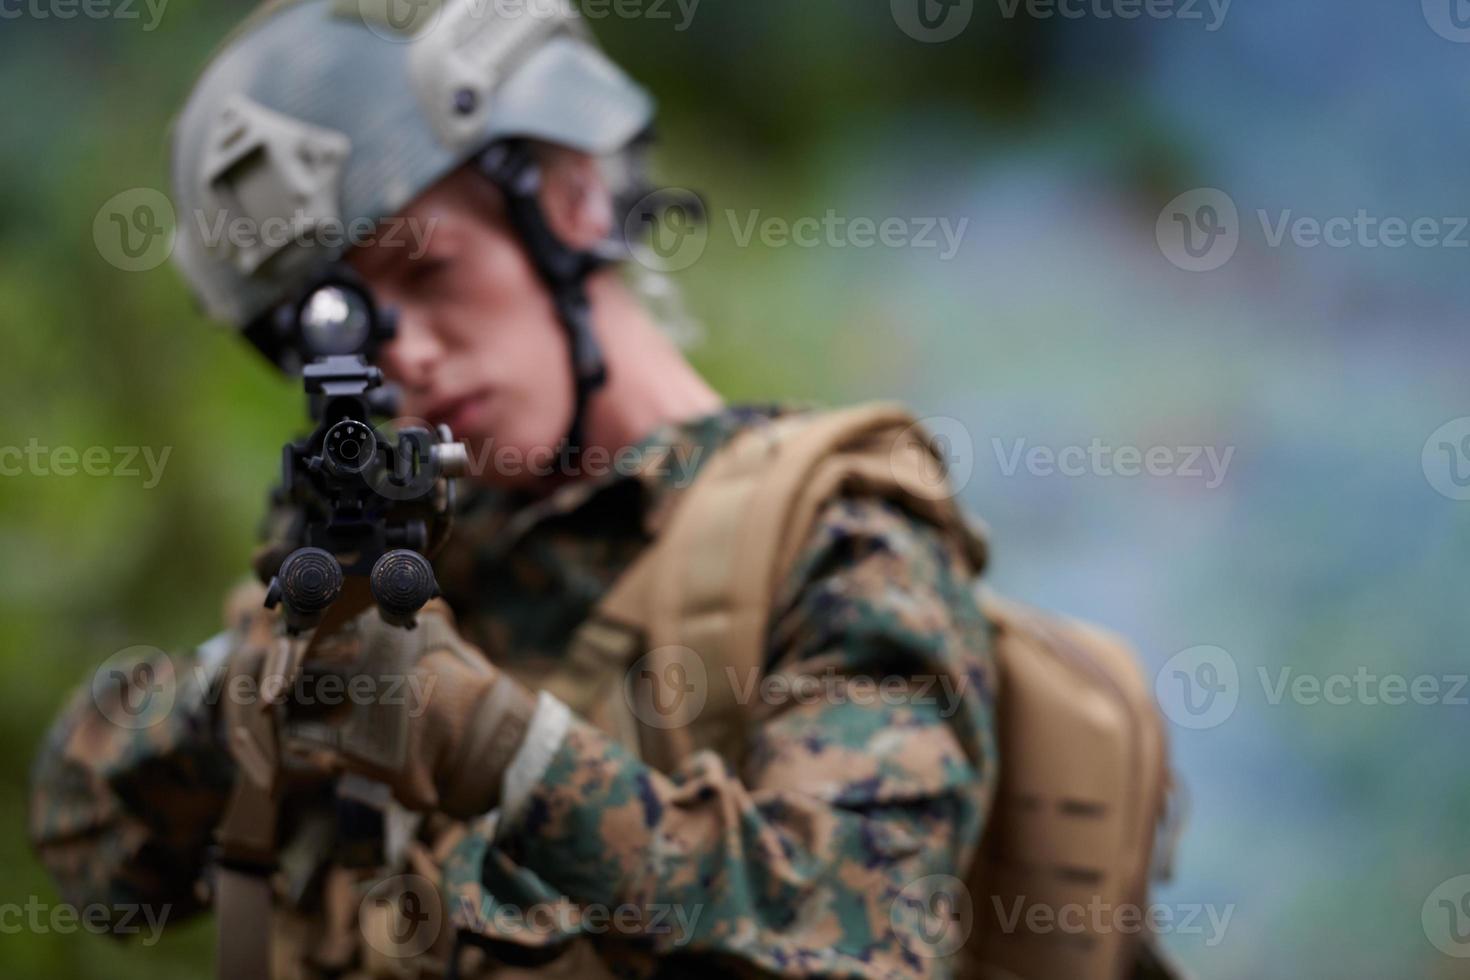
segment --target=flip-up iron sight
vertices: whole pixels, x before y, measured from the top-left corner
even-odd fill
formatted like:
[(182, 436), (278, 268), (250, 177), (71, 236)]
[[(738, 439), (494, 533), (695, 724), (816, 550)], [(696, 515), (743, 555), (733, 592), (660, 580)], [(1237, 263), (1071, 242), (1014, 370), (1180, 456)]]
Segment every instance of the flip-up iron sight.
[(293, 510), (291, 541), (298, 546), (282, 560), (269, 585), (267, 607), (283, 607), (287, 628), (295, 633), (313, 628), (342, 593), (348, 576), (365, 576), (385, 621), (412, 627), (416, 613), (440, 592), (428, 557), (447, 536), (454, 503), (453, 480), (467, 469), (467, 454), (447, 428), (400, 427), (390, 436), (374, 428), (373, 419), (393, 416), (397, 398), (370, 360), (395, 331), (390, 312), (378, 309), (365, 288), (345, 275), (319, 281), (297, 302), (277, 310), (270, 325), (278, 350), (290, 350), (299, 366), (315, 428), (309, 436), (284, 446), (282, 480), (275, 499)]

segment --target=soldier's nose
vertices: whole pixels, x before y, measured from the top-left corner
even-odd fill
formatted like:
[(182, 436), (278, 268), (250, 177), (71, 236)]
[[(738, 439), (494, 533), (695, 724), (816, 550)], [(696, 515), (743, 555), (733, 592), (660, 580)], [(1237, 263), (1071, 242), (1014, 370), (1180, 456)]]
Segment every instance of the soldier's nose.
[(422, 395), (427, 392), (434, 368), (444, 353), (444, 347), (435, 333), (423, 323), (422, 319), (406, 310), (400, 310), (396, 335), (380, 352), (380, 365), (389, 378), (399, 384), (407, 394)]

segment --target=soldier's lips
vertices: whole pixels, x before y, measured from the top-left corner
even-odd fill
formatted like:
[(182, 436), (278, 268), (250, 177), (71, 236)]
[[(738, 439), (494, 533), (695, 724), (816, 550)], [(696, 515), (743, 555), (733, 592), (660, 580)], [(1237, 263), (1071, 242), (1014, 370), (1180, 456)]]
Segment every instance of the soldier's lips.
[(476, 430), (478, 422), (482, 420), (487, 401), (486, 392), (477, 392), (462, 397), (456, 398), (437, 408), (430, 416), (432, 423), (448, 425), (454, 435), (468, 434)]

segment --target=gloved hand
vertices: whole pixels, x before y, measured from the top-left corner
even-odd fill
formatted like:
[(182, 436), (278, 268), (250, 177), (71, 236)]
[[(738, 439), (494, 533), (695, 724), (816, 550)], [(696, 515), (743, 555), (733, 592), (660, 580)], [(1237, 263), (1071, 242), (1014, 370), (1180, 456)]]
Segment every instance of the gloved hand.
[(413, 630), (385, 624), (373, 607), (316, 642), (305, 665), (303, 683), (294, 686), (286, 704), (281, 746), (285, 752), (320, 756), (324, 749), (343, 769), (386, 784), (400, 803), (413, 810), (442, 812), (464, 820), (486, 813), (499, 803), (503, 774), (522, 743), (537, 702), (532, 694), (491, 664), (482, 652), (458, 636), (449, 607), (437, 600), (423, 609)]

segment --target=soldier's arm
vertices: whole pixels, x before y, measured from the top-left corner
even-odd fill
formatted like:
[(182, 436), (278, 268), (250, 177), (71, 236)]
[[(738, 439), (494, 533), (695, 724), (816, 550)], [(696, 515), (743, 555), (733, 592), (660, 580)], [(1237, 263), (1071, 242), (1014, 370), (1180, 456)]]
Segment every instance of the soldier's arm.
[[(833, 695), (761, 708), (747, 763), (737, 774), (711, 753), (698, 753), (669, 776), (647, 766), (589, 725), (570, 717), (540, 779), (522, 800), (508, 790), (497, 844), (514, 860), (578, 903), (637, 907), (648, 922), (662, 909), (664, 930), (635, 938), (655, 956), (686, 955), (765, 976), (943, 976), (949, 968), (915, 913), (932, 896), (920, 880), (937, 873), (960, 876), (979, 840), (995, 775), (990, 634), (977, 610), (957, 548), (885, 502), (837, 502), (826, 509), (788, 587), (772, 629), (773, 670), (814, 674)], [(886, 695), (853, 684), (860, 677), (887, 680)]]
[(29, 829), (34, 848), (55, 879), (63, 899), (77, 906), (98, 903), (123, 916), (128, 905), (145, 905), (172, 923), (201, 908), (207, 898), (199, 884), (213, 827), (220, 817), (232, 780), (233, 765), (217, 734), (208, 691), (215, 672), (234, 641), (227, 631), (187, 655), (156, 655), (105, 673), (73, 695), (47, 735), (32, 769)]

